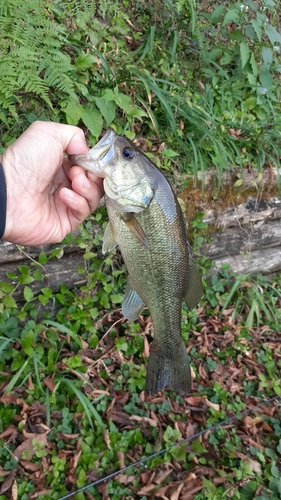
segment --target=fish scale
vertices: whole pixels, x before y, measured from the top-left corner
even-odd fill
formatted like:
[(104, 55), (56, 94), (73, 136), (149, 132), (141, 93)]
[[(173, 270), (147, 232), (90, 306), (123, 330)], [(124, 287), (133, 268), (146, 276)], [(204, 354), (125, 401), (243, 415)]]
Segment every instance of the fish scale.
[(146, 391), (151, 395), (167, 387), (183, 395), (188, 394), (191, 390), (191, 377), (188, 357), (181, 333), (181, 308), (183, 298), (190, 308), (194, 307), (202, 296), (202, 283), (198, 272), (193, 263), (188, 242), (184, 218), (179, 204), (170, 184), (162, 173), (146, 155), (134, 145), (132, 141), (109, 130), (97, 145), (86, 155), (76, 155), (70, 159), (77, 164), (105, 178), (105, 201), (109, 218), (109, 224), (104, 237), (103, 251), (106, 252), (118, 244), (129, 275), (122, 307), (123, 314), (131, 321), (135, 320), (145, 305), (149, 308), (154, 328), (154, 339), (150, 346), (146, 383)]

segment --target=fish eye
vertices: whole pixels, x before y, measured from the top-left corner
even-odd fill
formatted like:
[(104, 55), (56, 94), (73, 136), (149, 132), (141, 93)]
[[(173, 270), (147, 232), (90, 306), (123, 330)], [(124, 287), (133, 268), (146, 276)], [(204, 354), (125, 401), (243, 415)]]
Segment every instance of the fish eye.
[(125, 158), (130, 160), (134, 158), (135, 154), (135, 152), (133, 148), (129, 147), (125, 147), (122, 152), (122, 153), (124, 157)]

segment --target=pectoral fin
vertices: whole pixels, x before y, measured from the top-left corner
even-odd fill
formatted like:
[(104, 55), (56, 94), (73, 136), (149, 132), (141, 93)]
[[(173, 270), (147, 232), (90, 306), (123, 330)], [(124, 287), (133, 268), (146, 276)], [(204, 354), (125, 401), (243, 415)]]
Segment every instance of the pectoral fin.
[(105, 230), (103, 241), (102, 250), (103, 255), (116, 247), (117, 243), (115, 239), (113, 227), (109, 221), (108, 223)]
[(200, 275), (193, 262), (191, 261), (189, 268), (188, 285), (188, 287), (187, 292), (184, 298), (184, 300), (189, 309), (193, 309), (197, 304), (200, 300), (203, 293), (203, 288), (201, 279)]
[(122, 312), (125, 318), (126, 318), (130, 321), (135, 321), (142, 311), (145, 306), (144, 302), (142, 300), (134, 289), (132, 288), (129, 277), (128, 278), (125, 291), (125, 295), (122, 304)]
[(145, 233), (143, 229), (139, 223), (133, 213), (127, 213), (122, 215), (122, 219), (125, 223), (134, 236), (143, 244), (149, 249), (150, 249)]

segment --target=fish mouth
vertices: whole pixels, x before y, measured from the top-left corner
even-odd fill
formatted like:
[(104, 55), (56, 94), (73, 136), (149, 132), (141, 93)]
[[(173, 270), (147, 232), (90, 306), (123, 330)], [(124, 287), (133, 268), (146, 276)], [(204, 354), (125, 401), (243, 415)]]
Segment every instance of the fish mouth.
[(95, 161), (100, 161), (104, 159), (113, 144), (116, 137), (116, 134), (113, 129), (109, 128), (110, 129), (107, 129), (104, 135), (100, 140), (91, 150), (91, 159)]
[(114, 143), (117, 135), (113, 129), (110, 128), (106, 130), (104, 135), (92, 149), (86, 154), (81, 154), (69, 155), (69, 159), (72, 164), (75, 164), (80, 166), (97, 174), (102, 168), (106, 164), (113, 158), (114, 154)]

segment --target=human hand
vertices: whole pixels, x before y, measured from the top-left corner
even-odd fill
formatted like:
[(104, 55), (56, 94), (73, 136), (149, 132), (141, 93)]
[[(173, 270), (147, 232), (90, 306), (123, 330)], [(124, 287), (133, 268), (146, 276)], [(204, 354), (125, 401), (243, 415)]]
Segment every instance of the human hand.
[(72, 154), (86, 153), (88, 149), (83, 132), (79, 127), (50, 122), (36, 121), (4, 152), (2, 162), (6, 179), (7, 195), (6, 226), (2, 239), (15, 243), (25, 245), (37, 245), (60, 242), (66, 235), (72, 231), (91, 213), (97, 209), (100, 199), (103, 194), (102, 180), (92, 173), (88, 172), (77, 166), (72, 166), (63, 153)]

